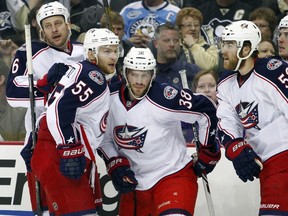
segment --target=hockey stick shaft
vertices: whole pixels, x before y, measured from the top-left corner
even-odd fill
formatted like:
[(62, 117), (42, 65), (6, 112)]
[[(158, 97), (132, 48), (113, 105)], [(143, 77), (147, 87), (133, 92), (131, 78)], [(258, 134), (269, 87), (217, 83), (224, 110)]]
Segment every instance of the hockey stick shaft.
[[(29, 90), (30, 106), (31, 116), (32, 130), (32, 134), (33, 148), (35, 147), (36, 143), (36, 130), (35, 125), (36, 121), (35, 104), (34, 89), (33, 91), (34, 85), (32, 63), (32, 52), (31, 37), (30, 24), (26, 24), (28, 25), (25, 25), (25, 37), (27, 64), (28, 75), (29, 83)], [(36, 178), (35, 183), (36, 192), (37, 212), (38, 216), (42, 216), (41, 202), (40, 189), (40, 183)]]
[(33, 88), (34, 87), (33, 80), (32, 58), (31, 36), (30, 31), (30, 25), (25, 25), (25, 33), (26, 51), (28, 76), (29, 86), (29, 92), (30, 104), (31, 118), (32, 126), (33, 142), (33, 146), (34, 148), (36, 139), (35, 127), (36, 118), (35, 111), (35, 100)]
[[(215, 216), (214, 206), (213, 203), (210, 188), (208, 178), (204, 170), (201, 175), (204, 188), (206, 199), (210, 216)], [(201, 145), (199, 140), (199, 136), (195, 124), (192, 124), (192, 128), (195, 142), (196, 148), (196, 149), (199, 155), (200, 145)]]
[[(201, 175), (205, 193), (207, 203), (210, 216), (215, 216), (215, 213), (212, 199), (211, 194), (209, 183), (207, 176), (205, 172), (201, 172), (203, 173)], [(195, 124), (192, 124), (192, 128), (195, 142), (196, 148), (197, 153), (199, 153), (201, 143), (200, 145), (200, 143), (198, 133)], [(188, 84), (186, 73), (186, 70), (180, 70), (179, 73), (181, 78), (182, 84), (183, 89), (189, 89)]]
[(110, 7), (108, 3), (108, 0), (103, 0), (104, 9), (105, 11), (106, 21), (108, 25), (109, 30), (113, 31), (113, 28), (111, 20), (110, 11)]

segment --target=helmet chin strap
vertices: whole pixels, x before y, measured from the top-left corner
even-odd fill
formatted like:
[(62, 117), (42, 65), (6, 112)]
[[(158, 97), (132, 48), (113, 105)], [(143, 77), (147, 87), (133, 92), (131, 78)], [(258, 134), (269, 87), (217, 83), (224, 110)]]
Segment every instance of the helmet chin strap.
[(240, 57), (239, 54), (242, 48), (240, 49), (239, 49), (238, 53), (237, 51), (238, 62), (235, 69), (232, 71), (238, 71), (242, 62), (242, 61), (247, 59), (252, 55), (253, 51), (252, 49), (249, 54), (245, 57)]
[(235, 69), (234, 70), (234, 71), (238, 71), (243, 59), (241, 57), (240, 59), (239, 57), (238, 62)]

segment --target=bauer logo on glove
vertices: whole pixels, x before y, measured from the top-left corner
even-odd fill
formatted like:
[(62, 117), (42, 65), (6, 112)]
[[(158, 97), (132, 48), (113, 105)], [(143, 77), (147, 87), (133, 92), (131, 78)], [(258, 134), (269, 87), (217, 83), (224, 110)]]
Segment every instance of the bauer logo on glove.
[(110, 176), (112, 180), (113, 186), (114, 184), (115, 189), (121, 193), (126, 193), (134, 191), (137, 185), (138, 185), (138, 181), (136, 180), (134, 172), (131, 170), (129, 161), (124, 157), (113, 157), (108, 161), (107, 166), (107, 171)]
[(68, 157), (78, 155), (83, 155), (84, 153), (84, 145), (82, 148), (78, 149), (79, 148), (75, 149), (71, 149), (63, 150), (62, 155), (64, 157)]
[(84, 148), (83, 144), (77, 143), (79, 144), (68, 144), (58, 145), (57, 148), (60, 155), (60, 172), (65, 176), (72, 179), (78, 179), (82, 176), (85, 171), (86, 165), (86, 158), (84, 155)]

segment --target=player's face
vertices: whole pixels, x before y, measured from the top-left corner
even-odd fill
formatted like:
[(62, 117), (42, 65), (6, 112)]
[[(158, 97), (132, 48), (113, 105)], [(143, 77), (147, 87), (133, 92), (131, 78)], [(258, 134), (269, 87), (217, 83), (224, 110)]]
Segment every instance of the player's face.
[(224, 64), (223, 65), (226, 70), (233, 70), (236, 68), (238, 61), (237, 53), (237, 49), (236, 42), (232, 41), (224, 41), (223, 43), (222, 41), (221, 48), (222, 55), (224, 62)]
[(279, 55), (282, 59), (287, 60), (288, 60), (288, 28), (282, 28), (279, 30), (278, 41), (278, 49)]
[(63, 50), (67, 48), (68, 37), (70, 36), (70, 29), (69, 24), (65, 23), (64, 17), (62, 16), (54, 16), (46, 18), (42, 21), (43, 34), (43, 38), (48, 44), (52, 46)]
[(129, 69), (128, 68), (127, 75), (127, 79), (132, 92), (137, 98), (144, 96), (145, 94), (148, 90), (152, 76), (152, 71), (133, 70)]
[(198, 83), (196, 87), (196, 93), (202, 93), (204, 94), (215, 102), (216, 102), (216, 82), (214, 78), (211, 74), (204, 74), (199, 78)]
[(107, 46), (102, 46), (99, 48), (98, 55), (98, 60), (97, 64), (100, 69), (106, 74), (110, 74), (114, 73), (116, 69), (115, 67), (118, 60), (119, 53), (118, 52), (118, 45), (111, 45)]
[(181, 26), (181, 30), (182, 38), (184, 38), (187, 36), (185, 35), (190, 35), (196, 40), (200, 39), (199, 38), (200, 32), (200, 21), (197, 19), (190, 16), (186, 16), (182, 19)]
[(175, 60), (178, 56), (180, 52), (180, 41), (179, 34), (177, 31), (173, 30), (164, 30), (160, 33), (159, 38), (155, 43), (155, 47), (157, 48), (157, 61), (160, 63), (169, 63)]

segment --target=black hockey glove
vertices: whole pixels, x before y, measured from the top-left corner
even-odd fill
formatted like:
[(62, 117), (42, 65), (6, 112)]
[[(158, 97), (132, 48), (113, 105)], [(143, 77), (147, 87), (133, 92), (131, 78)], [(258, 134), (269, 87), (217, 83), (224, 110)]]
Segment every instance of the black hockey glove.
[(253, 181), (255, 176), (257, 179), (262, 168), (262, 165), (261, 160), (259, 157), (254, 151), (249, 144), (248, 144), (242, 139), (235, 139), (227, 144), (225, 147), (226, 149), (226, 157), (230, 160), (232, 161), (235, 170), (240, 179), (244, 182), (248, 180)]
[(45, 74), (42, 78), (37, 81), (37, 87), (40, 91), (44, 93), (48, 93), (52, 92), (54, 88), (59, 81), (69, 68), (69, 66), (62, 63), (55, 63), (49, 70), (47, 74)]
[(27, 171), (29, 172), (33, 171), (31, 169), (31, 160), (33, 152), (33, 145), (32, 134), (31, 132), (27, 143), (21, 151), (20, 154), (22, 157), (24, 159)]
[(83, 144), (61, 144), (57, 146), (57, 148), (61, 158), (60, 159), (60, 172), (65, 176), (72, 179), (80, 179), (80, 178), (83, 174), (86, 167), (86, 158), (84, 155), (84, 148)]
[(195, 174), (199, 177), (201, 177), (202, 173), (204, 172), (207, 174), (213, 171), (217, 163), (220, 160), (221, 156), (221, 152), (219, 148), (215, 153), (215, 151), (211, 145), (201, 145), (198, 153), (196, 157), (194, 156), (192, 156), (195, 163), (194, 166), (194, 170)]
[(121, 193), (126, 193), (134, 191), (138, 183), (138, 181), (136, 180), (134, 172), (130, 169), (130, 165), (128, 160), (124, 157), (113, 157), (108, 161), (107, 166), (107, 171), (111, 178), (115, 189)]

